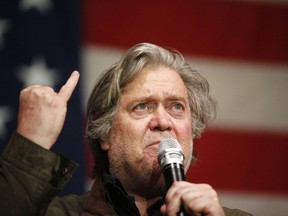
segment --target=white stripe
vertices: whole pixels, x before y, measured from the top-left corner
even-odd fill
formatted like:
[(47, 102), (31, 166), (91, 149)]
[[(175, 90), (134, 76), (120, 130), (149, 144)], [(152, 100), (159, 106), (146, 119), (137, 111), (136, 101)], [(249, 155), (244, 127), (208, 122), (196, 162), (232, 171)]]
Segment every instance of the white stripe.
[(265, 216), (270, 216), (274, 215), (281, 216), (288, 216), (288, 196), (261, 194), (254, 194), (236, 193), (222, 192), (218, 192), (220, 199), (222, 205), (229, 208), (234, 209), (239, 209), (246, 212), (250, 213), (256, 216), (258, 215)]
[(273, 131), (288, 132), (288, 65), (277, 65), (254, 63), (226, 61), (218, 61), (209, 59), (198, 59), (194, 58), (188, 60), (193, 64), (202, 70), (203, 75), (207, 78), (211, 85), (211, 89), (218, 102), (218, 116), (214, 126), (221, 127), (238, 128), (248, 130), (257, 129)]
[[(247, 130), (256, 129), (283, 132), (288, 132), (288, 65), (277, 65), (261, 64), (231, 61), (193, 58), (189, 57), (188, 61), (197, 68), (201, 69), (201, 73), (207, 78), (211, 85), (212, 93), (218, 101), (218, 117), (213, 125), (219, 127), (243, 129)], [(123, 51), (121, 50), (97, 46), (94, 47), (86, 47), (83, 51), (83, 69), (82, 82), (84, 93), (83, 104), (86, 104), (87, 98), (91, 91), (95, 82), (96, 76), (119, 59)]]
[(81, 89), (83, 93), (83, 105), (86, 106), (88, 98), (93, 88), (98, 75), (105, 70), (114, 63), (119, 60), (120, 57), (123, 52), (122, 50), (108, 48), (99, 46), (91, 47), (88, 46), (83, 48), (82, 53), (82, 64), (83, 62), (80, 83), (84, 88)]

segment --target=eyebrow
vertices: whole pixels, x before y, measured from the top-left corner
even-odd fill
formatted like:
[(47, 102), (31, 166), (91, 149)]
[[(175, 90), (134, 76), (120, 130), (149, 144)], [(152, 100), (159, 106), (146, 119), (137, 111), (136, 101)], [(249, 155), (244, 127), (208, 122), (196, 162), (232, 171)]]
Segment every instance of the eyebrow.
[[(165, 100), (174, 101), (183, 101), (188, 103), (189, 105), (188, 96), (187, 98), (180, 96), (178, 96), (174, 94), (166, 94), (165, 96)], [(131, 101), (137, 102), (138, 100), (138, 102), (145, 101), (155, 101), (157, 100), (157, 96), (151, 95), (147, 96), (133, 97), (132, 96)]]
[[(157, 101), (158, 100), (157, 96), (153, 95), (146, 95), (148, 96), (142, 95), (144, 96), (138, 96), (140, 97), (135, 96), (130, 98), (128, 103), (126, 105), (122, 104), (127, 109), (132, 109), (136, 104), (144, 102), (152, 102), (152, 103)], [(189, 101), (187, 96), (187, 98), (173, 94), (169, 93), (170, 94), (166, 94), (164, 101), (180, 101), (184, 103), (189, 107)]]

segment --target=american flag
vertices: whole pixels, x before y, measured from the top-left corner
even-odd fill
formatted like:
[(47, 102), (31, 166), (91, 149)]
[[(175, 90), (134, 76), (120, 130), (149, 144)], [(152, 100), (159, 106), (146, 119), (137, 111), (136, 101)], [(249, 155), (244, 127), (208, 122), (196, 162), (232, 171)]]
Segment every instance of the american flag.
[(276, 215), (288, 215), (288, 75), (288, 2), (276, 0), (222, 0), (146, 1), (139, 2), (130, 0), (123, 1), (85, 0), (83, 10), (83, 34), (84, 38), (83, 51), (83, 65), (85, 88), (84, 97), (91, 91), (95, 74), (101, 71), (118, 59), (123, 50), (139, 42), (149, 42), (175, 48), (184, 54), (189, 62), (201, 71), (211, 84), (212, 92), (218, 101), (218, 118), (196, 143), (198, 150), (198, 162), (189, 169), (188, 178), (191, 182), (211, 184), (218, 192), (223, 205), (233, 208), (239, 208), (257, 215), (265, 216)]
[[(97, 75), (117, 60), (124, 50), (139, 42), (148, 42), (177, 49), (184, 54), (189, 62), (201, 71), (211, 84), (212, 92), (218, 101), (218, 117), (195, 144), (198, 150), (198, 162), (189, 169), (188, 176), (189, 181), (197, 183), (209, 183), (216, 189), (224, 206), (241, 209), (256, 215), (268, 216), (273, 215), (283, 216), (288, 214), (288, 96), (288, 2), (283, 0), (224, 0), (144, 1), (140, 2), (129, 0), (124, 1), (84, 0), (80, 2), (55, 0), (23, 0), (17, 1), (7, 0), (4, 6), (0, 6), (1, 15), (0, 26), (0, 64), (1, 75), (0, 128), (1, 142), (5, 143), (15, 126), (19, 90), (25, 86), (23, 79), (34, 71), (40, 78), (47, 77), (43, 71), (47, 70), (52, 78), (59, 81), (54, 87), (58, 89), (72, 70), (79, 68), (81, 73), (80, 83), (69, 104), (67, 121), (56, 150), (70, 157), (79, 163), (81, 168), (77, 171), (80, 177), (66, 192), (82, 191), (85, 184), (85, 164), (91, 163), (88, 155), (84, 156), (85, 151), (81, 128), (84, 117), (85, 104), (95, 82)], [(26, 72), (30, 67), (32, 72)], [(81, 46), (78, 44), (81, 37)]]
[[(58, 1), (46, 0), (33, 1), (29, 0), (1, 0), (0, 5), (0, 67), (1, 75), (0, 84), (0, 148), (2, 150), (13, 132), (16, 128), (17, 121), (18, 101), (20, 90), (29, 85), (36, 84), (47, 85), (53, 87), (57, 92), (65, 82), (73, 70), (79, 70), (79, 44), (80, 46), (79, 35), (80, 26), (79, 17), (80, 17), (79, 2), (75, 0)], [(84, 193), (86, 177), (83, 142), (83, 113), (81, 105), (80, 89), (77, 88), (68, 104), (69, 108), (63, 132), (60, 137), (53, 150), (65, 155), (78, 163), (83, 168), (77, 170), (72, 180), (68, 183), (67, 188), (63, 191), (63, 195), (69, 193)]]

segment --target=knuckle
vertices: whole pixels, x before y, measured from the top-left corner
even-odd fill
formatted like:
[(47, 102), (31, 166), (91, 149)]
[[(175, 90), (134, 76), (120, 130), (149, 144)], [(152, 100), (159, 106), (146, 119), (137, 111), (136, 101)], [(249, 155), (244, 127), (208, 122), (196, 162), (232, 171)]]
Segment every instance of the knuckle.
[(54, 90), (52, 88), (48, 87), (39, 87), (37, 88), (32, 88), (31, 91), (31, 95), (37, 98), (41, 98), (48, 99), (55, 94), (53, 94), (54, 92)]
[(203, 188), (207, 190), (213, 190), (212, 186), (208, 184), (202, 184)]
[(174, 196), (177, 197), (181, 196), (183, 194), (178, 190), (177, 189), (174, 193)]

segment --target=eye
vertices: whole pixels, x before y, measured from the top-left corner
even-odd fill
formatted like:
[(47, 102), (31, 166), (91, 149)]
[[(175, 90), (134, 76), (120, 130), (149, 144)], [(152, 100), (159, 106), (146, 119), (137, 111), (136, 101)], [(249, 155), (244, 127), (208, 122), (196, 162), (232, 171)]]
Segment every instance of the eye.
[(173, 106), (175, 110), (184, 110), (184, 106), (182, 104), (178, 103), (175, 103), (177, 104), (173, 104), (175, 105)]
[(141, 103), (140, 103), (136, 105), (133, 109), (133, 110), (132, 114), (136, 117), (143, 117), (147, 115), (148, 114), (149, 114), (151, 108), (150, 108), (148, 103), (143, 103), (145, 102)]
[(184, 115), (185, 111), (185, 106), (181, 103), (176, 102), (172, 104), (171, 104), (170, 108), (169, 111), (170, 109), (170, 114), (175, 117), (178, 118), (182, 117)]
[(148, 104), (146, 103), (141, 103), (137, 105), (134, 109), (134, 110), (138, 111), (137, 110), (141, 111), (147, 109), (148, 109)]

